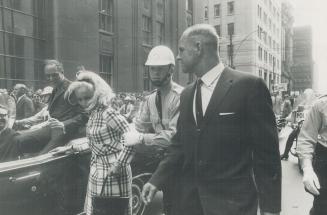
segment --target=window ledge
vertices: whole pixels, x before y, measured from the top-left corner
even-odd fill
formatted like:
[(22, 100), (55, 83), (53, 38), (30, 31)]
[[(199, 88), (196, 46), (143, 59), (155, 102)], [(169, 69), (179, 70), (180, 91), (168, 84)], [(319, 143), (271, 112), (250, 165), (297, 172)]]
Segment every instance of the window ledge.
[(99, 29), (99, 33), (100, 33), (108, 35), (112, 36), (115, 34), (113, 32), (109, 32), (102, 29)]

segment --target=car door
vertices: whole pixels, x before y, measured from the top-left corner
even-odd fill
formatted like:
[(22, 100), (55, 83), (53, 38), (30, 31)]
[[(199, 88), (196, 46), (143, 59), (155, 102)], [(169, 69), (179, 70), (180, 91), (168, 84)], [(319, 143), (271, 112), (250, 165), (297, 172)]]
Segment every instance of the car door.
[(0, 207), (2, 215), (12, 215), (25, 214), (38, 215), (51, 214), (55, 215), (76, 214), (83, 206), (84, 199), (85, 195), (88, 171), (89, 153), (83, 153), (79, 154), (71, 154), (59, 156), (53, 156), (49, 154), (44, 155), (33, 158), (9, 162), (0, 164)]

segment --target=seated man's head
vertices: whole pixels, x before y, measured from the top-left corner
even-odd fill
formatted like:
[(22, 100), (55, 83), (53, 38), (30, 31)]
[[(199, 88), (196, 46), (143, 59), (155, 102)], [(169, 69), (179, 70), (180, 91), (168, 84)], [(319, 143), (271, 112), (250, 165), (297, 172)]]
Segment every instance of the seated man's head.
[(9, 110), (8, 99), (9, 99), (7, 95), (1, 94), (0, 95), (0, 132), (1, 132), (8, 127), (8, 123), (9, 117), (8, 118)]
[(56, 60), (47, 60), (46, 63), (44, 71), (45, 71), (45, 76), (48, 83), (50, 85), (54, 87), (58, 86), (64, 79), (64, 71), (62, 63)]
[(14, 86), (13, 93), (14, 94), (16, 98), (18, 98), (23, 95), (27, 93), (28, 91), (28, 87), (27, 89), (26, 85), (22, 84), (17, 84)]

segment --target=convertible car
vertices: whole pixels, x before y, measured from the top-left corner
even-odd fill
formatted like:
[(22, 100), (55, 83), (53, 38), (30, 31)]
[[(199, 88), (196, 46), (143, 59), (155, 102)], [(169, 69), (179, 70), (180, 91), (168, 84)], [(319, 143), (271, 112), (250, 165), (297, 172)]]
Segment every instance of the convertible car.
[[(86, 190), (89, 170), (90, 152), (85, 138), (80, 138), (70, 142), (69, 145), (81, 144), (85, 150), (77, 153), (71, 153), (55, 154), (50, 152), (46, 154), (4, 163), (0, 163), (0, 215), (19, 215), (23, 214), (32, 215), (74, 215), (82, 213)], [(146, 214), (145, 207), (141, 199), (141, 192), (143, 184), (147, 181), (157, 166), (163, 155), (163, 151), (155, 147), (138, 146), (136, 149), (136, 154), (132, 162), (133, 180), (132, 190), (133, 192), (133, 215), (141, 215)]]

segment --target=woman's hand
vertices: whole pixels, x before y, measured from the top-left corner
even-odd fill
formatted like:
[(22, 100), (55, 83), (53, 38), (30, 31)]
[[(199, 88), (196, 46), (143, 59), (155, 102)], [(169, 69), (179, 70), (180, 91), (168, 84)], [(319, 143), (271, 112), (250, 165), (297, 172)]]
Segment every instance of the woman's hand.
[(119, 162), (117, 162), (113, 164), (109, 169), (108, 175), (110, 176), (117, 175), (120, 173), (121, 165)]

